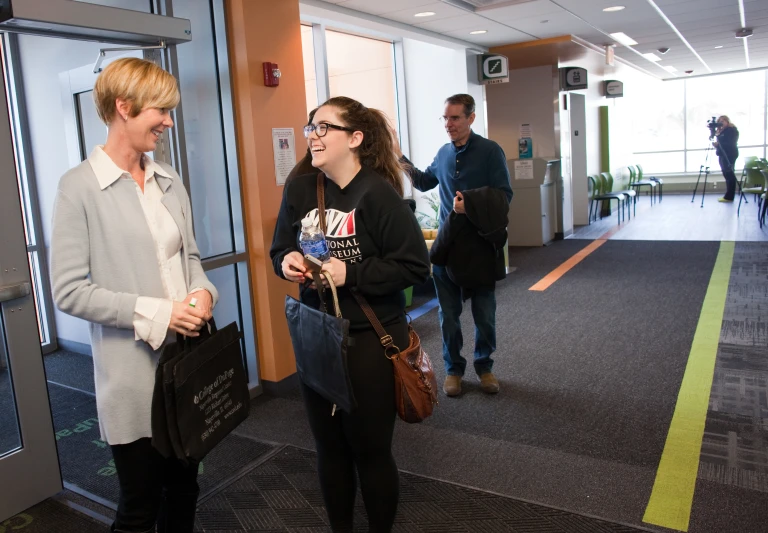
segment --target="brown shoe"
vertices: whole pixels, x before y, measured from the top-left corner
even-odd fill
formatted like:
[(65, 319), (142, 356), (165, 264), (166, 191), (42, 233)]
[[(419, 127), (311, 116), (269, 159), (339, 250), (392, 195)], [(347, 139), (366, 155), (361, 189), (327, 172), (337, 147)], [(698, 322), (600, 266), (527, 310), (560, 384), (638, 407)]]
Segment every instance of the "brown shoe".
[(449, 397), (458, 396), (461, 392), (461, 376), (447, 375), (444, 382), (443, 389), (444, 393)]
[(495, 394), (499, 392), (499, 383), (497, 379), (493, 373), (489, 372), (483, 374), (479, 376), (481, 383), (481, 389), (486, 393), (491, 394)]

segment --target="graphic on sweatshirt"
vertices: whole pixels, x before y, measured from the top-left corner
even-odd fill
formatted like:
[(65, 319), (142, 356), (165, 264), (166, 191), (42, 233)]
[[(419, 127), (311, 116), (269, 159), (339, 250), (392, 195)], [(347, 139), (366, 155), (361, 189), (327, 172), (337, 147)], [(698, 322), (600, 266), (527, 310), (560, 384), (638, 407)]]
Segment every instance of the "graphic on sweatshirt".
[[(327, 209), (325, 212), (327, 229), (326, 238), (331, 255), (340, 260), (351, 263), (356, 263), (362, 261), (362, 256), (359, 243), (356, 237), (355, 209), (348, 213), (343, 212), (335, 209)], [(317, 207), (305, 215), (312, 220), (314, 225), (319, 225), (319, 213)]]

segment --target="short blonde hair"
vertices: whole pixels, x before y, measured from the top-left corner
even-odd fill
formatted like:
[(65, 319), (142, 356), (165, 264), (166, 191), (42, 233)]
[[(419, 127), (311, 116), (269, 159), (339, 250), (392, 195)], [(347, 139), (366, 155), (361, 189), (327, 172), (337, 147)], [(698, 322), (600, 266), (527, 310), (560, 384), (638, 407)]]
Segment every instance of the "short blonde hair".
[(180, 95), (176, 79), (169, 73), (154, 63), (143, 59), (135, 58), (121, 58), (110, 63), (97, 78), (93, 92), (93, 96), (97, 112), (100, 118), (105, 124), (109, 125), (117, 114), (116, 99), (121, 98), (131, 103), (130, 117), (136, 117), (144, 108), (163, 108), (172, 109), (176, 107), (180, 99)]

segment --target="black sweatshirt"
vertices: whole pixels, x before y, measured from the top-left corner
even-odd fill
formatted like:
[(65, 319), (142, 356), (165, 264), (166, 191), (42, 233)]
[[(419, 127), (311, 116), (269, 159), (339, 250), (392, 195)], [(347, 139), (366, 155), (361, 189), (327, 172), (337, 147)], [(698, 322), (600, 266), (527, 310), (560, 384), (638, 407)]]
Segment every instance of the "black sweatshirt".
[[(345, 188), (341, 189), (331, 180), (325, 179), (326, 236), (332, 256), (347, 263), (345, 286), (337, 288), (343, 318), (350, 320), (350, 329), (371, 328), (370, 324), (350, 291), (351, 287), (363, 294), (383, 326), (402, 318), (404, 307), (403, 289), (427, 281), (430, 271), (429, 258), (422, 232), (410, 207), (385, 180), (370, 168), (364, 167)], [(301, 252), (299, 241), (302, 219), (309, 216), (318, 225), (316, 182), (317, 172), (296, 177), (286, 184), (270, 251), (275, 271), (282, 278), (282, 263), (284, 256), (293, 251)], [(321, 307), (318, 292), (307, 284), (300, 288), (301, 301), (315, 308)], [(332, 309), (331, 291), (326, 291), (328, 310)]]
[(724, 153), (728, 158), (731, 166), (734, 166), (735, 162), (738, 157), (739, 153), (737, 145), (739, 137), (739, 132), (735, 126), (730, 126), (723, 129), (719, 135), (717, 135), (718, 146), (715, 155), (720, 156)]

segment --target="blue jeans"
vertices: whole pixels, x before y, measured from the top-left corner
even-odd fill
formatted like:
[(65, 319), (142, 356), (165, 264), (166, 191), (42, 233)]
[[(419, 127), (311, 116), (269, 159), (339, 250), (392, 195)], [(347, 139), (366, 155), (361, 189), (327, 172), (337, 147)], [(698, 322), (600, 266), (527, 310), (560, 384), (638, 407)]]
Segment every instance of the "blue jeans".
[[(443, 342), (443, 357), (447, 375), (464, 376), (467, 362), (460, 354), (463, 344), (460, 317), (463, 307), (460, 287), (450, 279), (445, 267), (433, 265), (433, 277), (439, 303), (439, 316)], [(492, 371), (493, 361), (490, 356), (496, 350), (496, 339), (495, 316), (496, 308), (495, 291), (491, 289), (477, 289), (471, 299), (471, 309), (475, 324), (474, 368), (477, 374), (481, 375)]]

